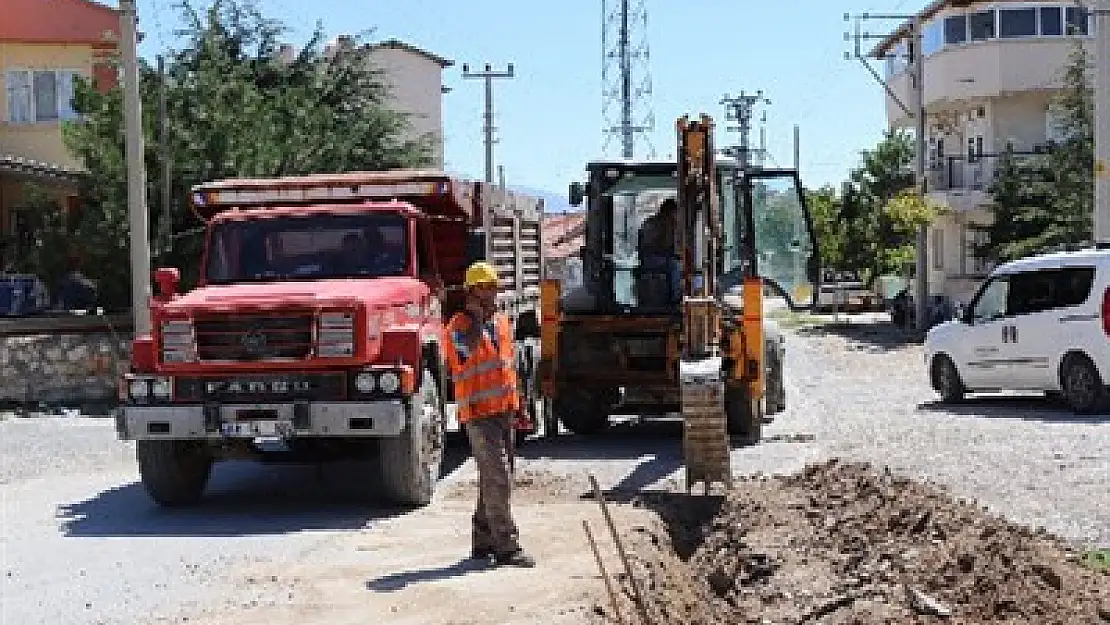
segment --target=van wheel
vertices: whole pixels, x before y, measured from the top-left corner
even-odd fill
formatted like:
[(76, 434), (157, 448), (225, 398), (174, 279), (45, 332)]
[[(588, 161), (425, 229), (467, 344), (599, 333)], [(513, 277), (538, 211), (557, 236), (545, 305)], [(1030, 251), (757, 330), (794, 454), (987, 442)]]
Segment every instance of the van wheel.
[(1073, 354), (1066, 358), (1061, 368), (1061, 384), (1065, 401), (1076, 413), (1085, 414), (1096, 412), (1106, 404), (1106, 390), (1102, 379), (1093, 363), (1085, 355)]
[(406, 427), (397, 436), (381, 438), (379, 450), (380, 474), (386, 495), (397, 504), (408, 506), (423, 506), (430, 503), (441, 470), (445, 446), (443, 415), (437, 385), (430, 371), (423, 369), (420, 386), (409, 401)]
[(943, 354), (934, 358), (932, 370), (932, 386), (941, 396), (943, 401), (947, 403), (956, 403), (963, 400), (967, 391), (955, 365), (948, 356)]

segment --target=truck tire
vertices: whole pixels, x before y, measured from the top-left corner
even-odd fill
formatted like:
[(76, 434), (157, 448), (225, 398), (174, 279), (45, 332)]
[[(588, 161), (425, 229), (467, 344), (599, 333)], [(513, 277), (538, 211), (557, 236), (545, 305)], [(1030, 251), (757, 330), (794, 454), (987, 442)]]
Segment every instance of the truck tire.
[(189, 441), (167, 440), (139, 440), (136, 444), (136, 456), (144, 489), (157, 504), (164, 507), (175, 507), (195, 504), (199, 502), (209, 479), (214, 458), (199, 444)]
[(729, 434), (744, 445), (755, 445), (761, 440), (764, 418), (764, 406), (762, 400), (751, 401), (745, 388), (735, 388), (726, 391), (725, 409)]
[(606, 428), (609, 423), (609, 411), (616, 400), (608, 401), (609, 392), (600, 390), (593, 393), (586, 391), (574, 391), (567, 389), (557, 395), (552, 403), (555, 415), (565, 428), (574, 434), (583, 435), (595, 434)]
[(406, 426), (399, 435), (380, 439), (378, 456), (382, 488), (387, 498), (400, 505), (420, 507), (430, 503), (441, 471), (445, 448), (443, 411), (439, 393), (434, 377), (428, 369), (422, 369), (420, 384), (408, 403)]

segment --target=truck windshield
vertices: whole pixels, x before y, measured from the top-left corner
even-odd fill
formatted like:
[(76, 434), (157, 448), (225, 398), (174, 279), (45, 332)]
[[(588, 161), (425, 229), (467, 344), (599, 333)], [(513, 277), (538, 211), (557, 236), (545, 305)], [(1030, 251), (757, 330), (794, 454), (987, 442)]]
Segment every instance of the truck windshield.
[(409, 262), (407, 219), (397, 214), (320, 214), (301, 216), (278, 217), (226, 222), (214, 226), (210, 234), (206, 281), (211, 284), (224, 284), (242, 282), (392, 276), (407, 275)]

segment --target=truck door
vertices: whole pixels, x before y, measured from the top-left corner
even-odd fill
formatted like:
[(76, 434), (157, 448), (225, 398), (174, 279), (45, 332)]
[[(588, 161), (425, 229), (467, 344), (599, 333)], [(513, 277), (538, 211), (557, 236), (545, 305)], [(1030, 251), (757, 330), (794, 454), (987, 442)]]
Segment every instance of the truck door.
[(760, 170), (746, 173), (738, 191), (742, 196), (744, 224), (745, 261), (751, 263), (751, 270), (781, 295), (791, 310), (809, 310), (815, 307), (819, 290), (820, 266), (816, 237), (800, 180), (795, 170)]

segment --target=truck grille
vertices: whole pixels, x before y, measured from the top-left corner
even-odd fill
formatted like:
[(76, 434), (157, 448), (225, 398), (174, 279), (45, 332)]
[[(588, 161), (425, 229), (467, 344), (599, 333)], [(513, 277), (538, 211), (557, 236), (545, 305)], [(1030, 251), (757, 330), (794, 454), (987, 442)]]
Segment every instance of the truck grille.
[(255, 361), (273, 359), (303, 359), (311, 354), (313, 317), (309, 312), (284, 312), (261, 314), (214, 314), (198, 315), (194, 322), (198, 355), (201, 361)]

